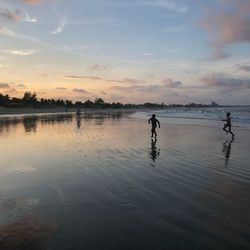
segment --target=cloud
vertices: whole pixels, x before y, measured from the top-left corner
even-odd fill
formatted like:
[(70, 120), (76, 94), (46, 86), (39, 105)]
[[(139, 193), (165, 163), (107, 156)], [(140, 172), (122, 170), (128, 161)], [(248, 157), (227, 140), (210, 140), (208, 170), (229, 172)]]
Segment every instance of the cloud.
[(37, 20), (36, 18), (32, 18), (27, 12), (23, 12), (23, 20), (26, 22), (34, 23), (38, 21)]
[(55, 89), (60, 90), (67, 90), (67, 88), (63, 87), (58, 87)]
[(240, 70), (241, 70), (249, 72), (250, 70), (250, 66), (246, 65), (242, 65), (237, 68)]
[(142, 52), (141, 55), (144, 56), (152, 56), (154, 54), (147, 52)]
[(87, 90), (75, 88), (71, 90), (74, 92), (85, 94), (88, 94), (90, 92), (85, 91)]
[(232, 92), (241, 90), (245, 90), (250, 89), (250, 78), (243, 78), (230, 76), (222, 73), (212, 73), (205, 76), (200, 79), (207, 87), (211, 87), (220, 89), (221, 90), (225, 90), (229, 92)]
[(6, 94), (10, 94), (11, 95), (15, 94), (19, 94), (19, 93), (16, 88), (22, 89), (27, 87), (26, 86), (22, 84), (6, 83), (0, 83), (0, 91)]
[(26, 12), (24, 12), (18, 9), (13, 10), (7, 9), (9, 8), (0, 7), (0, 19), (11, 22), (22, 22), (20, 21), (29, 22), (37, 22), (37, 19), (35, 18), (31, 18), (31, 16)]
[(230, 54), (224, 50), (227, 45), (243, 43), (250, 43), (250, 20), (249, 16), (250, 8), (250, 1), (242, 0), (217, 0), (218, 4), (215, 4), (214, 7), (204, 6), (205, 12), (199, 23), (202, 28), (207, 32), (210, 39), (210, 45), (212, 49), (212, 54), (210, 58), (216, 60), (227, 58)]
[(68, 75), (64, 77), (69, 78), (78, 79), (91, 80), (104, 80), (102, 78), (93, 76), (80, 76)]
[(64, 28), (67, 23), (67, 22), (66, 18), (63, 18), (60, 22), (58, 28), (50, 33), (53, 34), (58, 34), (62, 32)]
[(19, 88), (23, 88), (21, 89), (27, 88), (26, 85), (22, 84), (17, 84), (16, 87)]
[(36, 5), (37, 4), (39, 4), (43, 1), (41, 0), (19, 0), (19, 1), (24, 3)]
[(165, 93), (169, 91), (169, 89), (177, 88), (182, 85), (182, 83), (178, 81), (174, 81), (171, 79), (166, 79), (162, 81), (161, 80), (161, 84), (141, 85), (135, 84), (134, 85), (126, 86), (112, 86), (111, 85), (110, 90), (118, 91), (119, 92), (134, 93), (134, 92), (139, 94), (144, 93), (158, 93), (160, 94)]
[(175, 33), (182, 32), (188, 29), (188, 27), (186, 26), (173, 26), (171, 27), (167, 27), (163, 29), (163, 32)]
[(12, 11), (7, 8), (0, 7), (0, 18), (4, 20), (15, 22), (18, 22), (22, 20), (22, 18), (20, 14), (22, 13), (21, 11), (17, 9), (13, 11)]
[(170, 0), (152, 0), (148, 1), (140, 2), (144, 5), (159, 7), (160, 7), (172, 12), (186, 13), (188, 11), (189, 7), (185, 5), (177, 4), (176, 1)]
[(161, 81), (161, 83), (162, 83), (168, 88), (177, 88), (181, 86), (183, 84), (179, 81), (173, 81), (172, 79), (168, 78)]
[(0, 89), (10, 89), (11, 88), (9, 84), (7, 83), (0, 83)]
[(34, 54), (36, 52), (33, 50), (5, 50), (6, 53), (13, 55), (22, 56), (26, 56)]
[(95, 64), (91, 65), (87, 68), (90, 70), (94, 70), (99, 71), (104, 70), (108, 67), (105, 65), (98, 64)]
[(6, 35), (7, 36), (12, 37), (23, 40), (27, 40), (27, 41), (35, 43), (48, 48), (61, 51), (75, 55), (79, 55), (74, 53), (69, 48), (61, 47), (51, 44), (48, 43), (38, 39), (38, 38), (30, 36), (22, 35), (24, 34), (19, 34), (10, 29), (6, 28), (2, 25), (0, 23), (0, 34)]
[(68, 75), (64, 77), (67, 77), (65, 78), (81, 79), (88, 80), (92, 80), (96, 81), (97, 80), (105, 82), (120, 83), (136, 84), (145, 83), (145, 81), (139, 79), (125, 78), (123, 80), (119, 80), (107, 79), (95, 76), (78, 76), (72, 75)]
[(99, 92), (103, 95), (107, 95), (108, 93), (102, 90)]

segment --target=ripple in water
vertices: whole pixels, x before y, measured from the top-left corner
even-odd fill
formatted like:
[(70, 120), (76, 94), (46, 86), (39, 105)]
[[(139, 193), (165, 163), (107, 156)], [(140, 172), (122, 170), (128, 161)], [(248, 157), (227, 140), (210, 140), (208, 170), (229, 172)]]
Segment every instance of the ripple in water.
[(250, 173), (249, 156), (250, 142), (249, 134), (245, 128), (237, 128), (237, 137), (233, 142), (223, 134), (220, 127), (198, 126), (175, 124), (162, 124), (157, 140), (151, 140), (149, 127), (146, 121), (136, 119), (120, 113), (116, 115), (102, 115), (90, 114), (77, 118), (71, 114), (58, 115), (21, 116), (0, 118), (1, 153), (0, 170), (0, 249), (156, 249), (250, 249), (249, 227), (250, 223), (249, 209)]

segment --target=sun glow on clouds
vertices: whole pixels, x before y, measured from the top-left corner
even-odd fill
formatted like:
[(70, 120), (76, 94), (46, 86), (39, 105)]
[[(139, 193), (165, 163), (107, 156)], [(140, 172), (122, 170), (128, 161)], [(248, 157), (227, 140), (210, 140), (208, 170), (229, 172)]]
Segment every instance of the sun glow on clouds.
[(33, 50), (6, 50), (5, 52), (9, 54), (21, 56), (26, 56), (34, 54), (36, 52)]
[(216, 6), (206, 6), (205, 13), (201, 19), (200, 24), (203, 29), (207, 32), (210, 38), (212, 51), (211, 59), (219, 60), (220, 59), (224, 59), (230, 56), (230, 53), (224, 50), (226, 46), (231, 44), (250, 43), (250, 20), (249, 16), (250, 8), (250, 1), (242, 0), (220, 0)]
[[(45, 0), (2, 0), (0, 6), (0, 58), (4, 54), (4, 61), (0, 64), (1, 72), (0, 81), (9, 85), (2, 85), (1, 90), (9, 93), (22, 94), (21, 90), (28, 87), (9, 84), (13, 82), (26, 82), (33, 92), (44, 93), (44, 97), (61, 97), (77, 99), (79, 96), (93, 98), (103, 95), (109, 101), (136, 102), (192, 102), (204, 96), (204, 102), (210, 102), (214, 92), (231, 91), (232, 97), (228, 99), (222, 94), (223, 101), (230, 100), (237, 104), (242, 101), (235, 94), (241, 91), (245, 96), (249, 94), (249, 80), (247, 76), (250, 70), (249, 52), (242, 50), (242, 43), (246, 47), (250, 42), (250, 24), (249, 19), (250, 1), (242, 0), (222, 0), (206, 1), (197, 6), (197, 0), (181, 1), (170, 0), (106, 1), (89, 1), (75, 0), (74, 4), (69, 1)], [(15, 67), (17, 59), (21, 64)], [(203, 60), (208, 53), (208, 58)]]
[(58, 34), (62, 32), (64, 28), (67, 23), (67, 22), (66, 18), (63, 18), (60, 22), (60, 23), (57, 29), (51, 32), (53, 34)]

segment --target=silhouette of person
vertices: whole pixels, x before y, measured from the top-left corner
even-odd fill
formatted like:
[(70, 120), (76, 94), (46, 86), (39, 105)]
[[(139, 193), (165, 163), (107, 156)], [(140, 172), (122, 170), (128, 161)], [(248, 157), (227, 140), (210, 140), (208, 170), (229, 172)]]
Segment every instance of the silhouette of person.
[(231, 138), (233, 139), (229, 142), (227, 141), (223, 143), (223, 146), (222, 151), (225, 155), (225, 166), (229, 165), (228, 164), (231, 152), (231, 145), (234, 140), (234, 138)]
[(154, 113), (152, 116), (148, 121), (149, 125), (151, 123), (152, 126), (151, 131), (151, 137), (152, 139), (155, 134), (155, 138), (157, 137), (156, 128), (158, 123), (158, 127), (160, 128), (160, 122), (156, 119), (156, 115)]
[(150, 153), (149, 151), (150, 157), (153, 161), (154, 163), (157, 157), (158, 155), (159, 157), (160, 152), (160, 148), (158, 151), (156, 145), (157, 140), (155, 137), (154, 141), (152, 138), (151, 143), (151, 150)]
[(76, 114), (79, 118), (81, 115), (81, 109), (79, 107), (76, 112)]
[[(226, 121), (226, 122), (223, 127), (223, 129), (226, 133), (226, 134), (230, 133), (232, 136), (233, 139), (235, 136), (233, 132), (231, 130), (231, 119), (230, 115), (232, 115), (228, 112), (227, 111), (226, 117), (227, 118), (222, 120), (222, 121)], [(228, 126), (228, 130), (226, 129)]]

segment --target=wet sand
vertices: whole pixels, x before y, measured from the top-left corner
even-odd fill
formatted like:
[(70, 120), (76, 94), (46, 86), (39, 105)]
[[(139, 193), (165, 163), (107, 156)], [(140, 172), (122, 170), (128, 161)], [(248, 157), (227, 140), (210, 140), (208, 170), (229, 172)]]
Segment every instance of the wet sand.
[[(65, 114), (69, 113), (71, 114), (75, 114), (77, 110), (77, 108), (28, 108), (6, 108), (0, 107), (0, 118), (4, 116), (15, 115), (24, 115), (51, 114)], [(120, 112), (129, 113), (136, 112), (137, 109), (126, 109), (122, 108), (118, 109), (103, 109), (93, 108), (95, 109), (87, 108), (82, 108), (81, 111), (82, 114), (95, 113), (105, 113), (103, 114), (110, 113), (115, 113)]]
[[(146, 120), (128, 116), (121, 113), (113, 114), (89, 114), (77, 119), (73, 114), (57, 115), (21, 116), (0, 118), (0, 249), (10, 249), (11, 243), (18, 238), (19, 250), (31, 245), (35, 249), (191, 249), (250, 249), (250, 202), (249, 198), (250, 188), (250, 129), (247, 125), (235, 128), (236, 137), (233, 141), (221, 131), (222, 124), (214, 122), (204, 124), (194, 121), (180, 124), (180, 120), (168, 119), (162, 124), (157, 141), (150, 139), (150, 128)], [(18, 235), (24, 227), (28, 237)]]

